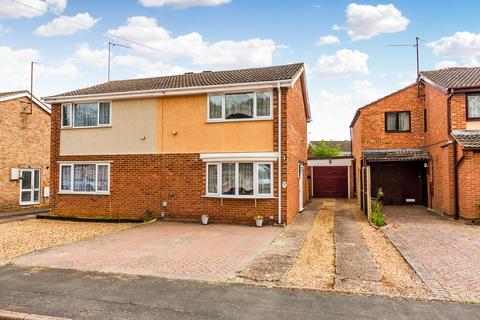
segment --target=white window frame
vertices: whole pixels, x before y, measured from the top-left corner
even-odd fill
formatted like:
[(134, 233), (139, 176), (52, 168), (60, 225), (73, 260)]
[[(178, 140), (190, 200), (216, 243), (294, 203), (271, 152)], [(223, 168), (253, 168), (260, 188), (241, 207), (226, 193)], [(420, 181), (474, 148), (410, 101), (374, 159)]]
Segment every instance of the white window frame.
[[(68, 103), (62, 104), (61, 111), (61, 128), (72, 128), (79, 129), (88, 128), (111, 127), (112, 125), (112, 101), (98, 101), (94, 102), (88, 102)], [(74, 113), (75, 109), (75, 105), (79, 105), (77, 104), (96, 104), (97, 106), (97, 124), (93, 126), (76, 126), (75, 123), (75, 115)], [(100, 112), (100, 103), (109, 103), (110, 107), (109, 108), (109, 123), (107, 124), (99, 124)], [(64, 126), (63, 123), (63, 108), (64, 104), (65, 106), (69, 105), (71, 118), (70, 120), (70, 124), (68, 126)]]
[[(109, 195), (110, 193), (111, 173), (110, 162), (71, 162), (67, 163), (59, 163), (59, 177), (58, 194), (78, 194), (101, 195)], [(84, 164), (95, 164), (95, 191), (74, 191), (74, 165), (82, 165)], [(108, 175), (107, 190), (105, 191), (97, 191), (98, 185), (98, 166), (107, 166)], [(70, 167), (71, 173), (70, 190), (61, 190), (62, 182), (62, 167)]]
[[(247, 199), (264, 198), (273, 198), (274, 186), (274, 176), (273, 172), (274, 170), (274, 166), (273, 162), (266, 162), (244, 161), (226, 161), (222, 162), (206, 162), (205, 196), (207, 197), (228, 198), (243, 198)], [(239, 195), (239, 163), (253, 163), (253, 195)], [(222, 163), (235, 163), (235, 195), (222, 195)], [(267, 164), (271, 166), (270, 178), (271, 184), (271, 192), (268, 194), (258, 194), (258, 164)], [(217, 165), (217, 193), (209, 193), (208, 190), (209, 177), (208, 176), (208, 165)]]
[[(245, 121), (268, 120), (273, 120), (273, 90), (254, 90), (233, 92), (211, 93), (207, 94), (207, 122), (234, 122)], [(225, 117), (226, 113), (226, 109), (225, 96), (229, 94), (246, 94), (249, 93), (253, 93), (253, 118), (235, 119), (226, 119)], [(270, 116), (257, 116), (257, 93), (270, 93)], [(222, 114), (221, 118), (210, 118), (210, 96), (220, 96), (222, 99), (222, 107), (221, 114)]]
[[(72, 127), (73, 117), (73, 113), (72, 103), (66, 103), (61, 105), (61, 127), (64, 128), (70, 128)], [(63, 111), (64, 107), (66, 107), (69, 109), (70, 117), (69, 121), (70, 120), (68, 125), (64, 125), (63, 123), (64, 117)]]
[[(42, 195), (41, 192), (42, 178), (41, 176), (42, 172), (40, 168), (21, 168), (20, 171), (20, 177), (22, 177), (23, 171), (27, 171), (31, 172), (31, 189), (22, 189), (22, 182), (20, 179), (19, 204), (21, 206), (39, 204), (40, 204), (40, 200)], [(30, 201), (22, 201), (22, 191), (24, 190), (31, 190), (31, 197)], [(39, 181), (38, 188), (35, 187), (35, 172), (38, 171), (39, 177)], [(34, 195), (35, 191), (38, 191), (38, 199), (36, 202), (34, 199)]]

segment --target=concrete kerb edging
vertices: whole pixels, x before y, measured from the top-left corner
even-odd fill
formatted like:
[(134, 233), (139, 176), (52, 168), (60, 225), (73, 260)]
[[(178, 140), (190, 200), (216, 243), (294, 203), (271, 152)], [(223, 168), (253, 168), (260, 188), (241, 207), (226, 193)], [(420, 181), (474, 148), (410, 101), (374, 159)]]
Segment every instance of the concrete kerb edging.
[(53, 317), (49, 316), (32, 314), (15, 312), (11, 311), (4, 310), (0, 310), (0, 320), (72, 320), (71, 318), (67, 318)]
[(417, 262), (413, 256), (407, 248), (403, 245), (394, 232), (393, 232), (387, 228), (380, 228), (386, 237), (398, 251), (404, 259), (410, 266), (430, 290), (437, 299), (442, 300), (452, 300), (450, 295), (430, 273), (421, 263)]

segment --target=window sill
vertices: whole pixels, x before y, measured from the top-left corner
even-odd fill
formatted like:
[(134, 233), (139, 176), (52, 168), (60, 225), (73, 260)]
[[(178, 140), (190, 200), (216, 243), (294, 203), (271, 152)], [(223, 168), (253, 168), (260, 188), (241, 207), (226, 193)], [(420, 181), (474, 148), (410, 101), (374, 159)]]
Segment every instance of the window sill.
[(273, 120), (273, 117), (256, 117), (258, 118), (254, 118), (236, 119), (217, 119), (219, 120), (211, 119), (207, 119), (206, 123), (219, 123), (238, 122), (242, 122), (261, 121), (269, 121)]
[(75, 192), (61, 191), (56, 194), (63, 195), (88, 195), (109, 196), (110, 194), (110, 192)]
[(253, 200), (266, 199), (276, 199), (276, 197), (274, 196), (235, 196), (217, 195), (202, 195), (202, 197), (207, 198), (213, 198), (232, 199), (249, 199)]
[(66, 130), (83, 129), (87, 129), (110, 128), (113, 126), (111, 125), (100, 125), (98, 126), (92, 126), (74, 127), (60, 127), (61, 130)]

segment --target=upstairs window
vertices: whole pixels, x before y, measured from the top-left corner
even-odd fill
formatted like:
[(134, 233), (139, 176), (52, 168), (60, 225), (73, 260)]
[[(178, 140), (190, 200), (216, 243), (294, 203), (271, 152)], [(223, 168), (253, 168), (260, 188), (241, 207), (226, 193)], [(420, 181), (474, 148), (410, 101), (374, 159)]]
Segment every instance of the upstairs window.
[(410, 112), (408, 111), (403, 111), (401, 112), (386, 112), (385, 115), (385, 131), (388, 132), (409, 132), (410, 130)]
[(480, 94), (471, 94), (467, 95), (467, 119), (476, 119), (480, 120)]
[(94, 103), (63, 104), (61, 111), (61, 123), (62, 127), (74, 127), (78, 128), (85, 127), (90, 127), (109, 126), (111, 123), (111, 109), (110, 102), (96, 102)]
[(272, 93), (267, 91), (248, 92), (239, 93), (215, 94), (209, 95), (208, 100), (208, 121), (239, 121), (253, 119), (272, 119), (272, 114), (273, 104)]

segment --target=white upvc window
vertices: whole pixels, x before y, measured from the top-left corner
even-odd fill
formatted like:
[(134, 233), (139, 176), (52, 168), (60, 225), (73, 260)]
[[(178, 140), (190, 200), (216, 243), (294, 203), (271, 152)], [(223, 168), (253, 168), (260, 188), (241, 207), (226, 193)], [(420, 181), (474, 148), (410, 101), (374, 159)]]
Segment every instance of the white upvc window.
[(59, 173), (59, 193), (64, 194), (109, 194), (110, 180), (110, 163), (100, 162), (102, 163), (87, 162), (83, 163), (61, 163)]
[(111, 126), (111, 102), (107, 101), (103, 101), (99, 102), (79, 103), (70, 103), (62, 104), (61, 109), (61, 128), (67, 128), (71, 127), (80, 128), (87, 128), (107, 126)]
[(236, 92), (229, 93), (209, 94), (207, 98), (207, 121), (210, 122), (237, 121), (260, 120), (267, 119), (273, 119), (273, 96), (272, 91), (264, 91)]
[(223, 162), (219, 163), (206, 163), (206, 195), (214, 197), (239, 198), (252, 198), (273, 197), (273, 162)]

